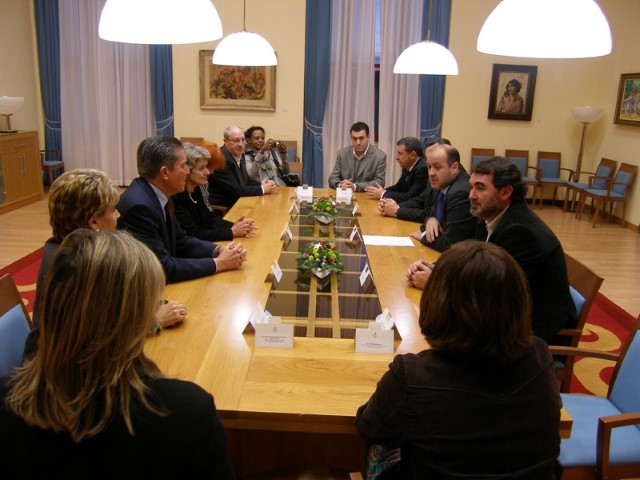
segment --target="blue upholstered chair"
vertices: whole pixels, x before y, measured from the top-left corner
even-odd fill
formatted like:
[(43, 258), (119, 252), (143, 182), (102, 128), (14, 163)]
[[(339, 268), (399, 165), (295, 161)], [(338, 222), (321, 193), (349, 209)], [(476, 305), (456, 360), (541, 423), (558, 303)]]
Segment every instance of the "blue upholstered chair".
[(611, 219), (613, 215), (613, 205), (619, 202), (622, 206), (621, 219), (621, 225), (624, 229), (625, 223), (627, 201), (630, 197), (630, 193), (637, 171), (638, 166), (622, 163), (619, 168), (613, 180), (606, 183), (605, 188), (598, 188), (595, 184), (595, 179), (591, 180), (588, 188), (582, 190), (579, 197), (577, 213), (577, 219), (580, 220), (586, 200), (591, 198), (592, 211), (595, 203), (595, 213), (593, 214), (592, 227), (595, 227), (600, 210), (604, 210), (609, 203), (609, 218)]
[(64, 162), (60, 158), (60, 151), (56, 149), (45, 149), (40, 151), (41, 161), (41, 165), (44, 177), (44, 184), (51, 186), (54, 180), (65, 172)]
[(31, 320), (20, 295), (14, 282), (10, 275), (6, 275), (0, 279), (0, 377), (7, 375), (14, 367), (19, 366), (22, 362), (23, 351), (26, 338), (31, 329)]
[(495, 156), (495, 149), (491, 148), (471, 148), (471, 172), (476, 164), (477, 164), (484, 160), (491, 158)]
[[(572, 208), (577, 196), (582, 190), (590, 187), (589, 182), (592, 181), (594, 188), (606, 188), (606, 182), (613, 178), (618, 161), (602, 158), (595, 172), (589, 172), (585, 171), (575, 172), (571, 181), (567, 183), (563, 207), (563, 211), (567, 211), (569, 204), (569, 198), (571, 192), (572, 194)], [(582, 177), (588, 180), (587, 182), (581, 181), (579, 177), (588, 175), (591, 177)]]
[(561, 152), (556, 152), (538, 151), (537, 156), (537, 166), (539, 173), (539, 200), (538, 207), (542, 208), (544, 189), (546, 187), (553, 187), (553, 193), (552, 202), (555, 203), (558, 187), (566, 187), (567, 183), (571, 181), (573, 176), (574, 171), (570, 169), (561, 167)]
[(640, 477), (640, 383), (638, 375), (640, 367), (640, 316), (635, 327), (631, 332), (621, 354), (576, 348), (550, 346), (552, 354), (569, 354), (613, 360), (617, 360), (606, 399), (591, 395), (561, 393), (564, 407), (573, 420), (572, 428), (570, 437), (562, 440), (560, 454), (557, 461), (556, 479), (616, 479), (634, 477)]
[(533, 197), (532, 204), (535, 203), (536, 194), (539, 183), (539, 170), (535, 167), (529, 167), (529, 154), (528, 150), (521, 150), (505, 149), (505, 157), (515, 163), (522, 176), (522, 181), (528, 186), (533, 186)]

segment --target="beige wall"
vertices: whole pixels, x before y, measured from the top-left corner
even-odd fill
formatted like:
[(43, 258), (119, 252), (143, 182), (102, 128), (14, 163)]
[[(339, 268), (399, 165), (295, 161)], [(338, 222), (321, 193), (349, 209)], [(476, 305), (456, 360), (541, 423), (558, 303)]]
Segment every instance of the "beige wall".
[[(224, 128), (232, 124), (237, 124), (245, 129), (252, 125), (262, 125), (268, 136), (275, 139), (292, 140), (302, 141), (304, 81), (305, 2), (301, 0), (246, 0), (246, 30), (261, 34), (271, 43), (278, 57), (278, 64), (276, 68), (276, 108), (275, 112), (251, 111), (201, 110), (200, 106), (199, 83), (199, 50), (213, 50), (219, 41), (205, 44), (173, 46), (175, 129), (176, 136), (201, 136), (221, 144)], [(221, 18), (225, 35), (242, 30), (242, 2), (235, 0), (215, 0), (214, 4)]]
[[(592, 105), (604, 108), (604, 115), (595, 123), (588, 127), (582, 170), (591, 170), (603, 156), (622, 162), (640, 165), (640, 127), (613, 124), (616, 98), (620, 74), (640, 71), (640, 64), (635, 46), (640, 45), (640, 30), (635, 23), (640, 16), (640, 2), (624, 0), (599, 0), (599, 4), (608, 18), (613, 34), (613, 53), (601, 58), (568, 60), (511, 58), (483, 54), (476, 51), (476, 40), (484, 20), (498, 3), (498, 0), (453, 0), (450, 48), (458, 60), (460, 75), (447, 78), (442, 135), (448, 138), (459, 148), (465, 165), (469, 164), (470, 148), (475, 147), (493, 147), (501, 155), (506, 148), (528, 149), (535, 165), (535, 155), (538, 150), (561, 151), (565, 167), (575, 168), (582, 127), (571, 115), (570, 108), (577, 105)], [(532, 121), (487, 120), (488, 100), (493, 63), (524, 65), (536, 65), (538, 69)], [(627, 220), (635, 224), (640, 223), (640, 178), (634, 189), (634, 200), (627, 215)]]

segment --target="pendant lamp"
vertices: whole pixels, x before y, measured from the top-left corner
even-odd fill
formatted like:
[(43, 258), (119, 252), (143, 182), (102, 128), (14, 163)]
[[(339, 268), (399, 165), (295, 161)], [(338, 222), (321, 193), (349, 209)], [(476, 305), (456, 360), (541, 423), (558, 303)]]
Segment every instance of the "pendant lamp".
[(222, 38), (222, 27), (220, 18), (214, 6), (210, 0), (107, 0), (101, 14), (99, 25), (99, 37), (105, 40), (117, 42), (143, 44), (182, 44), (208, 42)]
[(484, 53), (507, 56), (533, 58), (582, 58), (603, 56), (611, 53), (612, 43), (610, 27), (601, 9), (594, 0), (502, 0), (485, 21), (477, 40), (477, 50)]
[(396, 61), (393, 69), (393, 73), (398, 74), (416, 74), (439, 75), (458, 75), (458, 66), (454, 56), (447, 48), (437, 43), (430, 40), (430, 34), (431, 12), (432, 1), (430, 0), (429, 5), (429, 12), (426, 41), (422, 41), (414, 44), (405, 49), (400, 55)]
[(274, 50), (268, 41), (263, 37), (255, 33), (246, 31), (246, 0), (243, 0), (243, 31), (233, 33), (223, 38), (215, 48), (212, 58), (212, 63), (218, 65), (245, 66), (266, 66), (277, 65), (277, 59)]

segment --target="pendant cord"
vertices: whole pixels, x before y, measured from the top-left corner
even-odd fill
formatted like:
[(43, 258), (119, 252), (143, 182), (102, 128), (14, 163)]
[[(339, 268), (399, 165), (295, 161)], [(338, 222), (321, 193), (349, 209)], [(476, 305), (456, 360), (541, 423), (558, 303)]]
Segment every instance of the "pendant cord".
[(432, 0), (430, 0), (429, 3), (429, 10), (427, 28), (427, 41), (430, 41), (430, 24), (431, 20), (432, 4)]

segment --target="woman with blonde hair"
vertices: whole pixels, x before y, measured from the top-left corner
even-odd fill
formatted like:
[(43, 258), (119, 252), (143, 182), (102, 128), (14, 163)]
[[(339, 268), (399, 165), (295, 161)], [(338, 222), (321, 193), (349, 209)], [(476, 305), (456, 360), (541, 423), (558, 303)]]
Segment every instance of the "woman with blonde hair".
[(52, 260), (42, 298), (40, 344), (35, 357), (0, 383), (0, 462), (4, 473), (10, 478), (40, 478), (44, 475), (60, 478), (205, 478), (234, 479), (228, 459), (225, 435), (212, 396), (193, 383), (163, 377), (155, 363), (144, 355), (144, 341), (157, 323), (154, 316), (164, 285), (164, 273), (155, 255), (144, 245), (125, 232), (112, 233), (81, 229), (68, 235)]
[(362, 438), (392, 450), (399, 449), (401, 461), (393, 466), (401, 479), (462, 479), (497, 478), (551, 480), (560, 445), (559, 430), (560, 400), (552, 357), (545, 342), (531, 333), (531, 302), (525, 275), (519, 265), (506, 251), (490, 243), (468, 240), (454, 245), (438, 259), (422, 294), (419, 319), (421, 330), (431, 348), (416, 354), (397, 355), (378, 384), (371, 399), (357, 410), (356, 427)]

